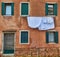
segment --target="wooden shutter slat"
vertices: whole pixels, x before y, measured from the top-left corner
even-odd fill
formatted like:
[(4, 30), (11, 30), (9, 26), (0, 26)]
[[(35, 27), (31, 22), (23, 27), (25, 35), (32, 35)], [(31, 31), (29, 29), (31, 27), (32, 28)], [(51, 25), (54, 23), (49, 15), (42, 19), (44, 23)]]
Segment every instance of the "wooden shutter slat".
[(46, 43), (49, 43), (49, 38), (48, 40), (49, 35), (48, 31), (47, 33), (46, 31)]
[(54, 4), (54, 15), (58, 16), (57, 15), (57, 4)]
[(2, 2), (2, 10), (1, 8), (2, 12), (1, 10), (3, 16), (4, 14), (5, 16), (5, 3)]
[(58, 32), (53, 33), (55, 34), (54, 37), (55, 44), (56, 43), (58, 43)]
[(45, 12), (47, 16), (48, 14), (48, 3), (46, 3), (45, 8)]
[(14, 3), (11, 3), (11, 15), (14, 15)]

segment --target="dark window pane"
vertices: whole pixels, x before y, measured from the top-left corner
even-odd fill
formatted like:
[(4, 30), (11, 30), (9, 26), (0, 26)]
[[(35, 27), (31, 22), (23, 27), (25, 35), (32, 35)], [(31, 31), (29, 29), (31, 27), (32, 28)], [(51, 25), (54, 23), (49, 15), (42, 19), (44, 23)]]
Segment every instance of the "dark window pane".
[(28, 43), (28, 32), (26, 31), (22, 31), (21, 34), (21, 43)]

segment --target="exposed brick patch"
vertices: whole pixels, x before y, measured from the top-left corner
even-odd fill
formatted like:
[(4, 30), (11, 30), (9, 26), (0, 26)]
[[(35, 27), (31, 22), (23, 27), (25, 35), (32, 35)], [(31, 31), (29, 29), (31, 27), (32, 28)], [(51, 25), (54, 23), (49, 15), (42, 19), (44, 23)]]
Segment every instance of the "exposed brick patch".
[(53, 57), (59, 56), (60, 52), (59, 48), (29, 48), (31, 49), (27, 48), (19, 48), (21, 49), (16, 49), (15, 52), (15, 56), (19, 56), (17, 57), (21, 56), (25, 57), (23, 56), (30, 56), (34, 57), (38, 56), (45, 57), (50, 57), (48, 56)]

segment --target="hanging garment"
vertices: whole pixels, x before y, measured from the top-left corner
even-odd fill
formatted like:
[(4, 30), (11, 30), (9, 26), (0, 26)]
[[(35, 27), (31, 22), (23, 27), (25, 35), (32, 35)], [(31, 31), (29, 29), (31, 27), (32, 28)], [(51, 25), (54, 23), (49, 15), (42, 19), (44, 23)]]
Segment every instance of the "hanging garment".
[(27, 17), (28, 25), (30, 28), (38, 28), (40, 30), (47, 30), (52, 29), (56, 26), (54, 26), (54, 21), (53, 17)]
[(40, 17), (27, 17), (28, 25), (30, 28), (38, 28), (41, 23), (42, 18)]
[(52, 17), (42, 17), (42, 19), (41, 23), (38, 28), (40, 30), (44, 30), (53, 29), (54, 27), (54, 21)]
[[(51, 17), (47, 17), (47, 23), (51, 24), (52, 23), (54, 22), (53, 18)], [(44, 18), (43, 17), (43, 19), (44, 19)]]

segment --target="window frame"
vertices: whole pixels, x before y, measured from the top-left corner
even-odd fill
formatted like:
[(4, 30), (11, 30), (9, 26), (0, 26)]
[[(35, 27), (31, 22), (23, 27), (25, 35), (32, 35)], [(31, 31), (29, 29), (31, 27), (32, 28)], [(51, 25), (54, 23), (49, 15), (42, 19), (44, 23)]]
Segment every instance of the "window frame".
[(51, 7), (48, 7), (48, 15), (54, 15), (54, 8), (54, 4), (48, 4), (48, 6), (51, 5), (53, 6), (53, 13), (52, 11), (53, 14), (49, 13), (49, 9), (51, 11), (49, 8)]
[[(29, 16), (30, 12), (30, 2), (20, 2), (20, 16), (24, 17)], [(22, 3), (28, 3), (28, 15), (22, 15), (21, 12), (21, 7)]]
[[(57, 2), (46, 2), (45, 4), (45, 15), (48, 16), (54, 17), (58, 15), (58, 6)], [(46, 11), (48, 11), (46, 8), (46, 4), (49, 4), (47, 5), (52, 4), (53, 6), (53, 12), (54, 10), (54, 5), (57, 4), (57, 10), (56, 8), (57, 12), (55, 14), (54, 11), (52, 15), (49, 15)]]
[[(54, 30), (49, 30), (45, 32), (47, 33), (51, 33), (50, 32), (54, 33), (54, 42), (49, 42), (49, 34), (48, 35), (48, 43), (47, 40), (47, 35), (46, 38), (46, 43), (48, 44), (58, 44), (59, 43), (59, 39), (58, 42), (58, 43), (55, 42), (55, 35), (57, 32), (60, 33), (58, 31)], [(58, 37), (57, 37), (58, 39), (60, 38)], [(59, 34), (58, 35), (59, 37)]]
[[(2, 6), (1, 9), (2, 11), (1, 11), (1, 14), (2, 16), (6, 16), (9, 17), (9, 16), (14, 16), (14, 11), (13, 10), (14, 10), (14, 7), (13, 6), (14, 6), (14, 2), (2, 2)], [(11, 5), (11, 15), (6, 15), (6, 4), (10, 4)], [(4, 10), (3, 10), (3, 7), (4, 7)], [(5, 5), (3, 6), (3, 4)], [(12, 5), (13, 5), (13, 6)], [(12, 9), (13, 8), (13, 9)], [(3, 13), (4, 12), (4, 13)]]
[[(6, 15), (6, 6), (9, 6), (7, 5), (11, 6), (12, 9), (11, 3), (5, 3), (5, 16), (12, 16), (12, 14), (8, 15), (7, 13)], [(12, 10), (11, 9), (11, 11), (12, 11)]]
[[(53, 42), (50, 40), (50, 38), (48, 38), (49, 43), (55, 43), (54, 39)], [(50, 33), (53, 33), (53, 37), (55, 37), (55, 34), (54, 34), (55, 32), (48, 32), (50, 36)], [(55, 38), (52, 38), (55, 39)], [(49, 36), (48, 36), (49, 37)]]
[[(15, 45), (16, 37), (16, 33), (12, 31), (11, 32), (9, 31), (4, 31), (6, 32), (2, 32), (2, 42), (3, 40), (2, 47), (2, 51), (3, 55), (14, 55), (15, 51)], [(6, 33), (14, 33), (14, 53), (10, 54), (5, 54), (3, 53), (4, 51), (3, 47), (4, 49), (4, 34)]]
[[(19, 33), (19, 43), (22, 44), (29, 44), (30, 42), (30, 31), (29, 30), (20, 30)], [(21, 32), (26, 32), (27, 31), (28, 33), (28, 43), (21, 43)]]

